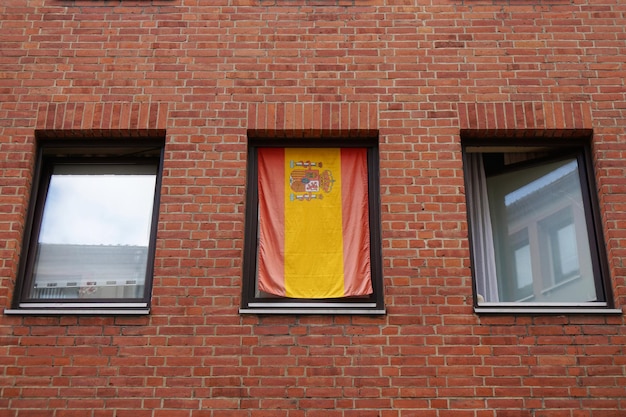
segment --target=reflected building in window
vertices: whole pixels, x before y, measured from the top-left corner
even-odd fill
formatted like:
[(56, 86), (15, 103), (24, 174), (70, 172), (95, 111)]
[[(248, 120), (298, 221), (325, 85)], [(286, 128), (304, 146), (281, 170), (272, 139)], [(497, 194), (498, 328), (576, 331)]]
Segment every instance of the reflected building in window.
[(47, 244), (40, 244), (38, 253), (31, 298), (36, 299), (109, 299), (141, 298), (144, 290), (146, 271), (146, 262), (148, 250), (147, 246)]
[(582, 147), (565, 150), (545, 148), (502, 147), (496, 148), (467, 146), (466, 153), (467, 192), (470, 218), (473, 268), (478, 304), (500, 306), (507, 304), (518, 306), (525, 304), (561, 306), (574, 304), (603, 305), (606, 301), (602, 269), (600, 262), (596, 224), (586, 175), (587, 165)]
[(583, 203), (576, 160), (529, 168), (514, 174), (520, 178), (537, 178), (503, 196), (507, 189), (503, 184), (512, 182), (509, 174), (487, 178), (487, 184), (490, 196), (492, 221), (495, 225), (494, 234), (497, 275), (513, 277), (501, 281), (500, 301), (568, 302), (577, 301), (595, 301), (596, 299)]

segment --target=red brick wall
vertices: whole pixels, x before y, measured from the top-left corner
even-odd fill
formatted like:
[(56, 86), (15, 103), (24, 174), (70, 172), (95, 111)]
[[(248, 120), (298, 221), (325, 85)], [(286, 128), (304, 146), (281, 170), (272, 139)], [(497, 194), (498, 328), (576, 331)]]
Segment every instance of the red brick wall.
[[(3, 0), (0, 11), (0, 307), (11, 307), (32, 175), (35, 129), (54, 135), (140, 135), (146, 130), (165, 129), (167, 140), (151, 315), (143, 317), (28, 317), (0, 315), (0, 417), (192, 417), (217, 416), (274, 417), (619, 417), (626, 415), (626, 329), (622, 315), (477, 316), (473, 311), (460, 140), (461, 128), (483, 135), (506, 132), (521, 138), (533, 134), (566, 136), (573, 131), (592, 129), (594, 163), (615, 303), (619, 309), (626, 304), (626, 86), (626, 5), (619, 0), (573, 1), (271, 0), (28, 0)], [(328, 134), (346, 135), (379, 130), (386, 316), (239, 316), (247, 132), (272, 136), (319, 137)]]

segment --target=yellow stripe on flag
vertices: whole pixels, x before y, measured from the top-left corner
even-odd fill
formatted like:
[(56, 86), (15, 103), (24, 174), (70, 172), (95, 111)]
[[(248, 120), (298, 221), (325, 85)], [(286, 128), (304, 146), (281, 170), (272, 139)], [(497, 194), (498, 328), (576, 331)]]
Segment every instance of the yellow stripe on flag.
[[(285, 152), (285, 208), (284, 275), (286, 296), (297, 298), (331, 298), (344, 296), (344, 264), (342, 218), (341, 171), (341, 151), (336, 148), (327, 149), (287, 148)], [(329, 191), (319, 188), (321, 182)]]

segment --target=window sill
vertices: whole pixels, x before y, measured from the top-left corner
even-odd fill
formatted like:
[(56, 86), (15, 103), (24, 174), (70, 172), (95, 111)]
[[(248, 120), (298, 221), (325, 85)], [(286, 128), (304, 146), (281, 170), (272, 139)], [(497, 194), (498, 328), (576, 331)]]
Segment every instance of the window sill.
[(129, 303), (113, 304), (105, 303), (95, 303), (92, 305), (88, 305), (77, 303), (69, 303), (65, 304), (59, 303), (40, 304), (30, 303), (23, 303), (19, 308), (13, 309), (4, 309), (4, 315), (38, 315), (42, 316), (61, 315), (149, 315), (150, 309), (146, 303)]
[(95, 315), (99, 316), (106, 315), (148, 315), (151, 309), (147, 308), (145, 309), (4, 309), (4, 315), (37, 315), (41, 316), (60, 315)]
[(303, 306), (295, 307), (297, 306), (282, 306), (274, 304), (272, 305), (258, 305), (240, 308), (239, 313), (242, 314), (251, 314), (294, 315), (298, 314), (315, 315), (382, 315), (386, 314), (386, 310), (383, 308), (374, 308), (360, 307), (356, 305), (350, 307), (340, 308), (330, 306), (322, 308), (314, 308)]
[(589, 303), (573, 304), (569, 305), (565, 304), (543, 304), (521, 303), (482, 303), (474, 307), (474, 312), (477, 314), (571, 314), (595, 314), (606, 315), (623, 314), (622, 310), (618, 308), (608, 308), (606, 303)]

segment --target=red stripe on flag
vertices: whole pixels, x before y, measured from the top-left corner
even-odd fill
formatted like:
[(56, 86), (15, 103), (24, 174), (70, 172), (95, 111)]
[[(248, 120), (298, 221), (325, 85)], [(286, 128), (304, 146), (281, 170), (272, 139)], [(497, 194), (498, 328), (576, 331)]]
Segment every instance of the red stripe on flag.
[(344, 259), (344, 296), (361, 296), (373, 293), (371, 281), (369, 220), (368, 195), (367, 150), (362, 148), (345, 148), (341, 150), (342, 206), (343, 245)]
[(285, 202), (283, 197), (285, 185), (284, 158), (284, 148), (258, 148), (258, 189), (259, 211), (259, 223), (258, 286), (259, 290), (276, 295), (285, 295), (284, 272), (284, 243), (285, 239), (284, 232)]

